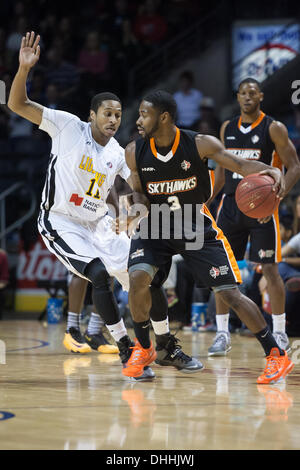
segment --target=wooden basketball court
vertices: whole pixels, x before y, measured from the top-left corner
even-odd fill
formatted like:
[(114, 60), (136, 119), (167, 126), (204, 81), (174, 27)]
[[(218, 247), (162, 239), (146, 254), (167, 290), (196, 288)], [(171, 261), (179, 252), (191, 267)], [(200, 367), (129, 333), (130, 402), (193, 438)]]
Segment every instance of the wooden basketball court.
[[(37, 321), (1, 321), (0, 326), (0, 338), (6, 348), (6, 364), (0, 364), (0, 449), (119, 450), (135, 450), (270, 449), (300, 449), (300, 367), (296, 364), (294, 370), (285, 383), (260, 386), (256, 385), (256, 379), (264, 367), (263, 350), (254, 338), (232, 335), (232, 350), (227, 357), (207, 358), (207, 351), (215, 333), (200, 333), (182, 332), (178, 334), (185, 352), (197, 356), (205, 364), (205, 369), (197, 374), (187, 375), (170, 368), (152, 365), (157, 377), (153, 382), (131, 384), (123, 380), (118, 355), (102, 355), (96, 352), (82, 356), (69, 353), (62, 346), (64, 325), (45, 326)], [(293, 357), (300, 362), (300, 341), (292, 337)]]

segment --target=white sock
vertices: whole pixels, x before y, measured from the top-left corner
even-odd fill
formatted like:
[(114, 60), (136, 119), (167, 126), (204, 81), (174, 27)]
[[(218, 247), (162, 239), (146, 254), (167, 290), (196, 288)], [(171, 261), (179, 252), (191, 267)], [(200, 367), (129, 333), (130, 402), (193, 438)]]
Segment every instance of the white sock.
[(67, 321), (67, 331), (72, 327), (78, 329), (78, 330), (80, 329), (80, 325), (79, 320), (80, 315), (76, 313), (72, 312), (68, 312)]
[(161, 335), (169, 333), (169, 323), (168, 316), (165, 320), (159, 321), (153, 321), (151, 318), (151, 321), (155, 335)]
[(286, 321), (286, 313), (282, 313), (284, 314), (277, 314), (279, 315), (273, 314), (272, 313), (273, 327), (273, 332), (280, 332), (285, 333)]
[(111, 325), (106, 325), (106, 326), (113, 338), (116, 342), (118, 341), (123, 337), (127, 335), (127, 331), (123, 321), (123, 319), (121, 319), (118, 323)]
[(223, 331), (230, 333), (229, 332), (229, 313), (225, 314), (217, 314), (216, 316), (217, 330), (218, 332)]
[(92, 312), (89, 321), (87, 330), (89, 335), (95, 335), (99, 333), (101, 329), (101, 328), (104, 324), (104, 322), (101, 317), (101, 316), (94, 312)]

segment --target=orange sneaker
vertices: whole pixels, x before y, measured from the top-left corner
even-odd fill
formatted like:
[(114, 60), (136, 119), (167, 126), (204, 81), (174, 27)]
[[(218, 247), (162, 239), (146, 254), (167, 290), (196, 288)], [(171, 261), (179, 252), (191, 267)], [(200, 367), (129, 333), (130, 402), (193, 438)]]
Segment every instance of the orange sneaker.
[(269, 384), (276, 383), (279, 379), (283, 379), (293, 369), (294, 365), (292, 361), (289, 359), (286, 350), (284, 355), (281, 357), (278, 348), (272, 348), (270, 354), (267, 358), (267, 363), (264, 371), (262, 375), (258, 377), (257, 382), (259, 384)]
[(144, 349), (136, 339), (135, 341), (135, 345), (132, 349), (131, 355), (129, 359), (123, 366), (122, 374), (127, 377), (131, 377), (138, 378), (144, 375), (144, 368), (150, 364), (156, 359), (157, 355), (154, 347), (152, 341), (149, 349)]

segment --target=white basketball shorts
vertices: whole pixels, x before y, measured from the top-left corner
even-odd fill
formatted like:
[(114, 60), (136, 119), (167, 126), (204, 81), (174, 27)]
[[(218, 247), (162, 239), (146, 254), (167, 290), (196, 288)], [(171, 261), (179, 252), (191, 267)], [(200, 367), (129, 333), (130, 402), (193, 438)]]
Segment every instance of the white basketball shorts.
[(124, 231), (119, 236), (112, 230), (111, 226), (112, 218), (108, 215), (106, 215), (96, 222), (84, 222), (58, 213), (41, 211), (38, 220), (38, 228), (40, 233), (47, 248), (65, 265), (68, 270), (81, 277), (87, 279), (83, 274), (86, 266), (94, 259), (98, 257), (102, 261), (108, 273), (119, 281), (123, 289), (128, 291), (129, 287), (129, 279), (127, 269), (127, 264), (130, 246), (130, 240)]

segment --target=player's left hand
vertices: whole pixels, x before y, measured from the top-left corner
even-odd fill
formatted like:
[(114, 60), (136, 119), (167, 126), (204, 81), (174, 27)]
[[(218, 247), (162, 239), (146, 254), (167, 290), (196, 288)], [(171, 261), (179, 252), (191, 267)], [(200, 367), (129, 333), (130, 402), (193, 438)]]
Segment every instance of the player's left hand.
[(283, 199), (285, 191), (285, 181), (283, 173), (277, 168), (271, 168), (260, 172), (259, 174), (265, 174), (270, 176), (274, 179), (275, 183), (272, 190), (276, 192), (276, 197), (281, 200)]

